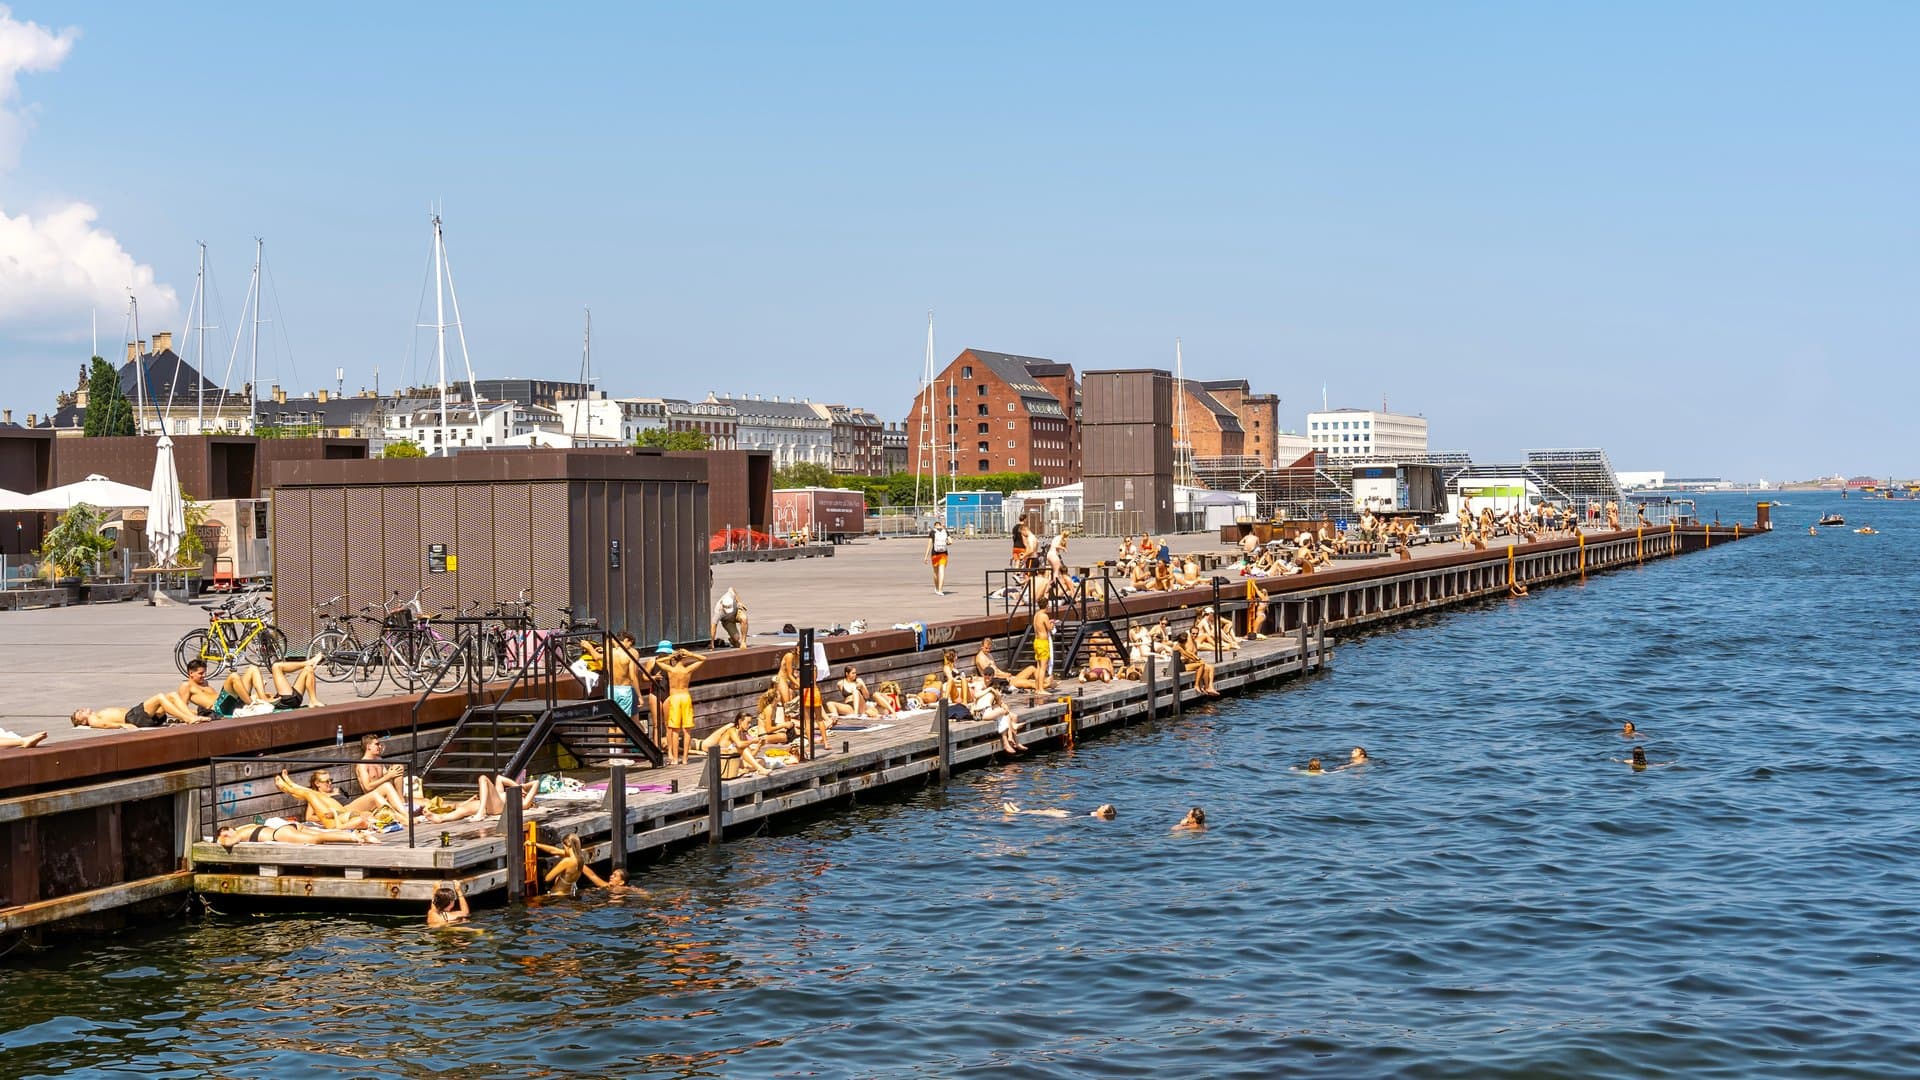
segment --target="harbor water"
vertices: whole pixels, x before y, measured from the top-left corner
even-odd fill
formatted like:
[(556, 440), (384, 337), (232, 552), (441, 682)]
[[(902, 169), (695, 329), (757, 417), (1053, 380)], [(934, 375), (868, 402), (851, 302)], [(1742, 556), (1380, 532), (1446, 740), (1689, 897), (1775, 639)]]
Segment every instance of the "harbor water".
[[(1442, 614), (1343, 643), (1332, 672), (1014, 764), (960, 775), (948, 790), (906, 790), (775, 832), (681, 853), (635, 872), (642, 891), (480, 911), (467, 930), (428, 932), (417, 917), (216, 915), (0, 959), (0, 1075), (458, 1075), (769, 1076), (1883, 1076), (1920, 1074), (1920, 778), (1914, 626), (1920, 607), (1920, 504), (1788, 494), (1773, 536)], [(1342, 761), (1359, 744), (1375, 763), (1325, 776), (1293, 771), (1313, 756)], [(1751, 520), (1753, 496), (1701, 499), (1703, 517)], [(1003, 815), (1001, 801), (1071, 810), (1067, 818)], [(1169, 829), (1194, 804), (1213, 822), (1203, 834)], [(1807, 525), (1832, 508), (1851, 524), (1808, 537)], [(1621, 763), (1637, 743), (1655, 765), (1642, 772)], [(1099, 802), (1118, 805), (1116, 821), (1085, 816)]]

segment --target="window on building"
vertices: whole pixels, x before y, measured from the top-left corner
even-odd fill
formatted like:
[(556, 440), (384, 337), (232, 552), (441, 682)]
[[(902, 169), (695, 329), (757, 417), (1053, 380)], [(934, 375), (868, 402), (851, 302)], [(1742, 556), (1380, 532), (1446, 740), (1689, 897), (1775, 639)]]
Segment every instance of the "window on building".
[(1016, 426), (1015, 422), (1010, 419), (1007, 423), (1008, 430), (1015, 430)]
[(978, 426), (978, 434), (984, 435), (989, 433), (990, 425), (986, 423), (980, 423)]
[(1016, 408), (1016, 403), (1010, 401), (1007, 405), (1007, 412), (1014, 412)]
[(977, 387), (977, 396), (982, 397), (986, 397), (988, 394), (988, 388), (983, 384), (978, 386)]
[(1007, 465), (1010, 467), (1015, 467), (1017, 464), (1016, 458), (1010, 456), (1007, 460)]
[(973, 379), (973, 369), (969, 364), (962, 367), (962, 379)]
[(1370, 420), (1368, 421), (1362, 421), (1362, 428), (1370, 429)]
[(952, 397), (956, 395), (956, 388), (950, 384), (946, 387), (947, 391), (947, 396)]
[(977, 406), (977, 414), (983, 416), (989, 415), (989, 407), (987, 403), (982, 403)]
[(984, 473), (989, 471), (991, 467), (989, 459), (983, 458), (978, 460), (977, 471)]
[(1008, 450), (1017, 449), (1017, 443), (1013, 440), (1008, 440)]
[(979, 442), (977, 448), (978, 452), (988, 452), (990, 449), (990, 443), (984, 440)]

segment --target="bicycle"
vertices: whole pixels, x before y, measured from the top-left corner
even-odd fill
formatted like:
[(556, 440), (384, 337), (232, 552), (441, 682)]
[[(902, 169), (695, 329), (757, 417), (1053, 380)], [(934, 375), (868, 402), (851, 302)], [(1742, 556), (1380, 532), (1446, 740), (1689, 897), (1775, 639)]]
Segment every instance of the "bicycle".
[(380, 620), (371, 616), (372, 606), (362, 607), (360, 617), (342, 615), (332, 609), (346, 597), (336, 596), (314, 606), (313, 613), (323, 618), (324, 626), (311, 642), (308, 655), (320, 658), (315, 668), (315, 677), (324, 682), (347, 683), (356, 697), (367, 698), (376, 693), (385, 677), (387, 662), (379, 635), (371, 643), (361, 640), (353, 625), (362, 620), (378, 624)]
[[(397, 685), (411, 692), (423, 688), (443, 692), (461, 686), (465, 680), (464, 665), (456, 658), (460, 647), (432, 627), (430, 618), (423, 614), (420, 603), (423, 587), (407, 601), (389, 604), (383, 623), (385, 630), (382, 636), (387, 660), (387, 673)], [(396, 590), (393, 595), (396, 602), (400, 594)]]
[(266, 619), (267, 601), (263, 593), (256, 591), (232, 599), (209, 610), (210, 623), (207, 628), (189, 631), (178, 640), (174, 650), (177, 669), (185, 676), (189, 661), (200, 660), (206, 664), (208, 678), (215, 678), (245, 662), (269, 671), (273, 663), (287, 656), (289, 642), (284, 632)]

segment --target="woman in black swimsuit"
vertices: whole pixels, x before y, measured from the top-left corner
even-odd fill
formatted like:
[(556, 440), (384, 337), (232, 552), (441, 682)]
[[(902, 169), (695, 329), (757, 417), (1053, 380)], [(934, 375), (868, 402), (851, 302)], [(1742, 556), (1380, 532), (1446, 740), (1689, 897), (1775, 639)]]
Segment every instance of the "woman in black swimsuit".
[(230, 852), (236, 844), (270, 842), (310, 845), (355, 843), (362, 844), (378, 842), (371, 834), (344, 830), (308, 829), (282, 819), (270, 819), (268, 823), (222, 828), (215, 841)]

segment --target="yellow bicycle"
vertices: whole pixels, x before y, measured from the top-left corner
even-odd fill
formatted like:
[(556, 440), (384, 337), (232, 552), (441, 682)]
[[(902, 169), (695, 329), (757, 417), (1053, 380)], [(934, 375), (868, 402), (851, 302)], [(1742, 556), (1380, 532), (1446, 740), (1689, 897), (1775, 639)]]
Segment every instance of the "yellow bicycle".
[(208, 628), (189, 631), (179, 640), (175, 649), (176, 665), (184, 677), (189, 662), (196, 659), (206, 663), (208, 678), (216, 678), (233, 668), (249, 664), (270, 670), (272, 664), (288, 655), (288, 642), (285, 633), (266, 619), (267, 609), (264, 600), (242, 596), (210, 610), (211, 620)]

